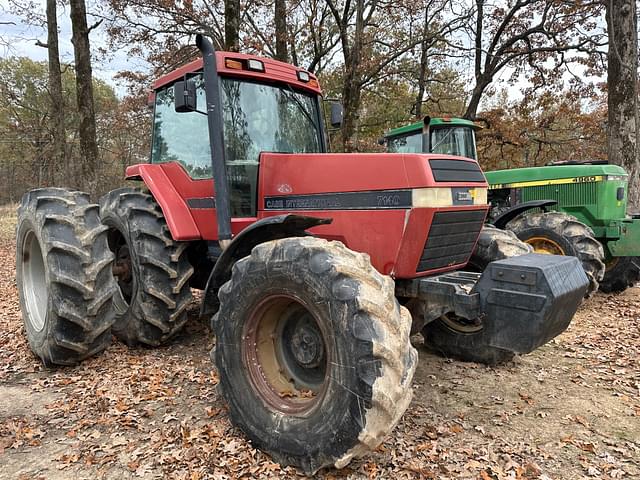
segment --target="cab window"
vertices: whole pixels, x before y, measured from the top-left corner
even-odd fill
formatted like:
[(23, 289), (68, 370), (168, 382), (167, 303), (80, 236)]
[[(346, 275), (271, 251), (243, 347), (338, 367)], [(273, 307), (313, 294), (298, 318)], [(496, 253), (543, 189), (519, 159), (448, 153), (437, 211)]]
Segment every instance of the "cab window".
[[(257, 186), (259, 157), (261, 152), (298, 153), (316, 153), (324, 150), (320, 125), (318, 97), (294, 89), (287, 85), (277, 86), (221, 77), (220, 81), (227, 175), (230, 188), (232, 216), (239, 217), (255, 216), (257, 204)], [(152, 158), (153, 163), (176, 161), (182, 164), (190, 176), (195, 179), (212, 178), (212, 172), (207, 121), (207, 116), (197, 112), (177, 113), (174, 109), (174, 90), (171, 86), (156, 93)], [(198, 110), (205, 110), (206, 100), (202, 75), (196, 77)]]
[(389, 138), (387, 142), (387, 151), (390, 153), (422, 153), (422, 132), (418, 131), (410, 134), (399, 136)]

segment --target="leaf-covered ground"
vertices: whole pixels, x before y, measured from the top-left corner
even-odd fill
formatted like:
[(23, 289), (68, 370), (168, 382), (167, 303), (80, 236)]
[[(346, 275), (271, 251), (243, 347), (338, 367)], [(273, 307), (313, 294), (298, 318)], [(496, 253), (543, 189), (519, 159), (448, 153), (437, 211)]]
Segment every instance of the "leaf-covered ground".
[[(377, 451), (342, 470), (321, 471), (319, 478), (467, 478), (500, 479), (640, 478), (640, 287), (618, 295), (599, 295), (583, 306), (569, 330), (548, 345), (505, 366), (493, 368), (441, 359), (427, 351), (416, 337), (420, 360), (414, 383), (414, 402), (393, 434)], [(225, 406), (216, 392), (217, 375), (207, 355), (214, 341), (207, 328), (194, 319), (183, 334), (169, 345), (158, 349), (129, 349), (115, 341), (105, 353), (74, 368), (45, 370), (31, 354), (24, 338), (15, 282), (14, 242), (11, 209), (0, 210), (0, 478), (14, 479), (27, 478), (68, 479), (179, 478), (183, 479), (288, 478), (302, 476), (292, 468), (282, 468), (256, 449), (228, 421)]]

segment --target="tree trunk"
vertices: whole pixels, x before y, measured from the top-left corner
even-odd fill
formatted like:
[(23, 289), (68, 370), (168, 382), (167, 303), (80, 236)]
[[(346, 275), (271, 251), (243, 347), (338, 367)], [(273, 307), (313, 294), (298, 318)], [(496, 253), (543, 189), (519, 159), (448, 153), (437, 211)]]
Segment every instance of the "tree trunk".
[(421, 43), (421, 55), (419, 68), (418, 89), (416, 96), (414, 109), (415, 115), (418, 120), (421, 120), (423, 115), (422, 108), (423, 99), (426, 88), (426, 76), (428, 64), (428, 51), (430, 42), (427, 41), (429, 30), (429, 16), (428, 14), (429, 10), (428, 5), (425, 7), (423, 33), (423, 39)]
[[(357, 0), (356, 7), (356, 22), (352, 46), (346, 49), (345, 59), (345, 73), (343, 81), (343, 91), (342, 93), (343, 103), (342, 147), (344, 152), (351, 152), (357, 150), (357, 146), (353, 142), (360, 105), (361, 89), (360, 74), (362, 51), (364, 39), (364, 0)], [(345, 50), (343, 44), (343, 53)]]
[(640, 212), (640, 162), (637, 142), (640, 124), (638, 116), (638, 74), (638, 44), (635, 0), (613, 0), (605, 2), (609, 41), (608, 62), (608, 157), (610, 162), (622, 166), (629, 175), (629, 193), (628, 198), (630, 211)]
[(239, 51), (239, 37), (240, 17), (241, 13), (239, 0), (225, 0), (225, 50), (237, 52)]
[(285, 62), (288, 62), (287, 42), (287, 29), (286, 6), (286, 0), (275, 0), (274, 10), (275, 30), (275, 46), (276, 52), (275, 59)]
[(88, 184), (90, 192), (94, 190), (96, 183), (96, 176), (98, 164), (98, 152), (96, 136), (96, 126), (93, 91), (91, 59), (89, 39), (89, 30), (87, 24), (85, 4), (84, 0), (70, 0), (70, 12), (72, 27), (72, 42), (74, 49), (77, 100), (79, 116), (79, 126), (80, 148), (82, 172), (81, 184)]
[(463, 118), (475, 121), (479, 104), (486, 89), (492, 82), (492, 78), (484, 73), (477, 77), (476, 78), (476, 84), (473, 90), (465, 112)]
[(485, 89), (491, 82), (491, 78), (487, 79), (487, 71), (482, 72), (482, 64), (483, 54), (482, 50), (483, 34), (484, 6), (484, 0), (476, 0), (476, 29), (474, 42), (475, 46), (474, 55), (474, 66), (475, 86), (465, 112), (463, 118), (474, 120), (476, 116), (479, 104)]
[(52, 184), (56, 184), (57, 180), (58, 174), (64, 171), (66, 179), (70, 179), (65, 160), (66, 136), (64, 118), (64, 103), (62, 85), (62, 78), (59, 57), (57, 14), (56, 0), (47, 0), (46, 9), (47, 25), (48, 35), (47, 39), (48, 59), (48, 69), (49, 75), (48, 82), (51, 105), (51, 114), (50, 118), (53, 141), (53, 153), (50, 163), (49, 176), (48, 181)]

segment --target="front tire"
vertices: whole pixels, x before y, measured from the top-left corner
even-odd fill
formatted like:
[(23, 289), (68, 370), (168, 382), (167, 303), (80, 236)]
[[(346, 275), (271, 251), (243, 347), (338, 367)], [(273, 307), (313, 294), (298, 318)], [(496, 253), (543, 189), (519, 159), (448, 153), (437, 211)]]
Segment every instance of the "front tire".
[(368, 256), (348, 250), (343, 244), (310, 237), (275, 240), (256, 246), (250, 255), (234, 264), (231, 280), (219, 290), (220, 308), (213, 321), (216, 337), (215, 360), (220, 376), (221, 391), (228, 404), (232, 421), (243, 430), (256, 446), (270, 453), (277, 462), (302, 468), (307, 473), (313, 473), (325, 466), (343, 467), (353, 458), (376, 448), (397, 423), (409, 404), (411, 397), (411, 382), (417, 361), (417, 353), (408, 340), (412, 320), (407, 310), (399, 305), (394, 296), (394, 282), (371, 267)]
[(102, 221), (108, 228), (109, 247), (116, 257), (113, 273), (119, 285), (114, 299), (117, 313), (117, 320), (113, 328), (114, 334), (130, 347), (140, 343), (149, 346), (159, 346), (179, 332), (187, 320), (187, 309), (192, 299), (189, 282), (193, 269), (187, 258), (187, 242), (176, 242), (172, 239), (161, 210), (151, 195), (137, 188), (125, 187), (110, 192), (101, 198), (100, 207)]
[(515, 233), (519, 239), (531, 245), (536, 253), (541, 253), (574, 256), (579, 259), (589, 280), (589, 284), (585, 297), (589, 299), (598, 289), (599, 283), (603, 278), (605, 271), (603, 246), (595, 239), (593, 231), (586, 225), (580, 222), (572, 216), (559, 212), (545, 212), (543, 213), (524, 214), (509, 222), (507, 228)]
[(57, 188), (46, 188), (26, 192), (18, 210), (16, 268), (18, 291), (25, 329), (30, 347), (45, 365), (73, 365), (105, 349), (110, 343), (112, 325), (115, 319), (111, 300), (116, 288), (111, 273), (113, 256), (107, 247), (106, 227), (101, 224), (97, 205), (90, 203), (88, 194)]
[(468, 267), (472, 270), (478, 272), (484, 271), (488, 264), (495, 261), (527, 254), (532, 252), (533, 248), (519, 239), (513, 232), (506, 230), (502, 230), (492, 225), (487, 224), (482, 227), (475, 249), (468, 263)]
[(635, 256), (633, 257), (627, 256), (625, 257), (615, 257), (607, 264), (607, 268), (605, 272), (604, 277), (600, 283), (600, 290), (606, 293), (619, 293), (633, 286), (640, 281), (640, 257)]

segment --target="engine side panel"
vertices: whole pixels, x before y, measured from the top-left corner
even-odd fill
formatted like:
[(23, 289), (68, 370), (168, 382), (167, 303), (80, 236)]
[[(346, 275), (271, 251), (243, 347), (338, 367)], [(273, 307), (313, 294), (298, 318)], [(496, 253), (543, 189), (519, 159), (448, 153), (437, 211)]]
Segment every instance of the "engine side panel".
[[(433, 158), (476, 163), (471, 160), (440, 155), (406, 154), (287, 154), (263, 153), (260, 158), (257, 199), (257, 217), (232, 218), (232, 232), (236, 235), (258, 219), (288, 213), (333, 219), (332, 224), (315, 227), (310, 231), (323, 238), (341, 241), (354, 250), (368, 253), (375, 268), (381, 272), (399, 278), (413, 278), (463, 267), (469, 259), (488, 206), (467, 200), (445, 204), (415, 206), (412, 195), (414, 190), (436, 188), (454, 198), (454, 192), (487, 187), (483, 176), (471, 182), (436, 181), (429, 167), (429, 160)], [(192, 180), (179, 163), (135, 165), (127, 170), (127, 178), (143, 180), (161, 206), (174, 240), (217, 240), (215, 194), (212, 180)], [(454, 219), (458, 212), (470, 212), (473, 222), (468, 225)]]

